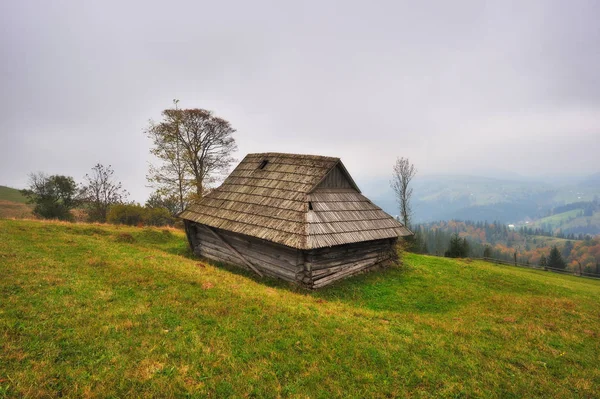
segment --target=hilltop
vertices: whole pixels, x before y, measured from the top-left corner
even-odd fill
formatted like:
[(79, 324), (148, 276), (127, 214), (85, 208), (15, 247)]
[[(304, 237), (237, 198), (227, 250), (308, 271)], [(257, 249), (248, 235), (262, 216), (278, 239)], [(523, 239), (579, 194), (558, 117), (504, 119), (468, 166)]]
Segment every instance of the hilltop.
[(0, 301), (0, 391), (4, 396), (141, 397), (206, 396), (376, 397), (407, 396), (553, 397), (594, 396), (600, 388), (598, 365), (600, 322), (600, 281), (490, 264), (407, 254), (403, 266), (357, 276), (312, 293), (275, 280), (257, 278), (237, 269), (205, 263), (190, 256), (183, 233), (177, 230), (31, 221), (0, 220), (0, 291), (4, 300)]

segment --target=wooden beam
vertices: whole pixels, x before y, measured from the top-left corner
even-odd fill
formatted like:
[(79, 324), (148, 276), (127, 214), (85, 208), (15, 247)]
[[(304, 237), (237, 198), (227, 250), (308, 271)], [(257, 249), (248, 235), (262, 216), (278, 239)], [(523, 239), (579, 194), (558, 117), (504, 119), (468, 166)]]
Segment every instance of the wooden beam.
[(186, 220), (184, 220), (184, 226), (189, 245), (193, 253), (195, 250), (195, 241), (193, 235), (195, 234), (195, 230), (196, 230), (190, 221)]
[(231, 251), (247, 266), (261, 277), (264, 277), (262, 273), (253, 265), (241, 254), (233, 247), (220, 235), (214, 230), (210, 227), (205, 225), (205, 228), (208, 230), (218, 239)]

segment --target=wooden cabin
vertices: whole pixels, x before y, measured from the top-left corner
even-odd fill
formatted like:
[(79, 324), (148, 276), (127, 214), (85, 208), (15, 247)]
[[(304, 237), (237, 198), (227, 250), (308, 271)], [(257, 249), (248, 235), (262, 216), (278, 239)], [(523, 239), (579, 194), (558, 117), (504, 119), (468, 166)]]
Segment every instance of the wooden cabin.
[(196, 255), (250, 269), (262, 276), (266, 275), (301, 284), (309, 288), (319, 288), (338, 280), (374, 267), (395, 258), (395, 244), (399, 238), (412, 234), (406, 227), (364, 197), (339, 158), (319, 156), (275, 153), (261, 153), (247, 155), (219, 187), (183, 211), (179, 216), (184, 220), (189, 243)]

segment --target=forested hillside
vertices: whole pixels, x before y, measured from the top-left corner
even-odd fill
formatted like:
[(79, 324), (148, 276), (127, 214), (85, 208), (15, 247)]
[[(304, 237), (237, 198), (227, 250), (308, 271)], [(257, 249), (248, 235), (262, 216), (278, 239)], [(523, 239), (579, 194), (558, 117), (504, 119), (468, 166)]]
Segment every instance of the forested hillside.
[(468, 246), (467, 256), (476, 257), (491, 257), (496, 259), (513, 261), (516, 259), (520, 263), (540, 264), (542, 257), (548, 257), (553, 246), (559, 249), (568, 269), (600, 274), (600, 237), (581, 234), (554, 234), (532, 227), (510, 228), (505, 224), (497, 222), (493, 223), (465, 221), (443, 221), (433, 223), (423, 224), (414, 226), (416, 252), (444, 256), (450, 245), (453, 234), (465, 240)]

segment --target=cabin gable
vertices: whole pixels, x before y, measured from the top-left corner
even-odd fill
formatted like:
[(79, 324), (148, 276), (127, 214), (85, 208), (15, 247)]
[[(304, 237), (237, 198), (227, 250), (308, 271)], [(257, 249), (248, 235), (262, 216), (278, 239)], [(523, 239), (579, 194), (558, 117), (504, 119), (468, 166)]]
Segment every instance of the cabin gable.
[(316, 189), (330, 188), (331, 189), (349, 189), (354, 187), (353, 183), (349, 180), (347, 175), (338, 164), (333, 168), (317, 186)]

